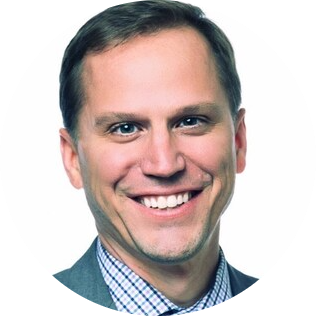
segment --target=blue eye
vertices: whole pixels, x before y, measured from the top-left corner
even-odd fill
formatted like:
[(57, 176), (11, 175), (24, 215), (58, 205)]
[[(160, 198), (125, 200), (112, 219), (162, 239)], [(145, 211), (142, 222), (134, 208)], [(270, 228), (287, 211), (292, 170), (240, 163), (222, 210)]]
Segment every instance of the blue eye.
[(183, 120), (183, 125), (186, 126), (190, 126), (197, 125), (199, 121), (197, 118), (185, 118), (187, 119)]
[(129, 123), (124, 123), (117, 125), (112, 128), (111, 132), (116, 134), (125, 135), (129, 135), (134, 133), (138, 131), (139, 130), (135, 124)]
[(181, 127), (191, 127), (196, 126), (201, 124), (201, 119), (194, 117), (190, 117), (183, 119), (179, 124), (178, 126)]

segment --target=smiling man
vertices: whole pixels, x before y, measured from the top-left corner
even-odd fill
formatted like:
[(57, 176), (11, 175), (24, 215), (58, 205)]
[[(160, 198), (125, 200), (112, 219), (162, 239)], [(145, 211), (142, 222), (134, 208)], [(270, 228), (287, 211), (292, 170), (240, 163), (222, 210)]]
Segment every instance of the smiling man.
[(60, 130), (62, 159), (70, 181), (75, 188), (84, 188), (88, 204), (95, 219), (98, 237), (84, 256), (71, 268), (55, 275), (58, 280), (77, 293), (98, 304), (132, 314), (155, 315), (180, 314), (204, 309), (222, 302), (238, 294), (257, 281), (228, 265), (219, 244), (220, 217), (228, 206), (233, 194), (236, 173), (242, 172), (245, 167), (246, 146), (245, 111), (240, 108), (240, 85), (231, 45), (221, 30), (203, 15), (199, 8), (178, 2), (165, 0), (131, 2), (110, 8), (91, 19), (79, 31), (66, 49), (61, 72), (60, 100), (65, 127)]

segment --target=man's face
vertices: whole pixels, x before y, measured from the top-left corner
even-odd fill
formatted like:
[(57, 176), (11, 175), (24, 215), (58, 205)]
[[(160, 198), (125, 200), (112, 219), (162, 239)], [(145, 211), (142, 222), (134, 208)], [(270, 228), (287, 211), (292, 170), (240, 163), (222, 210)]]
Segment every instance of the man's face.
[(86, 96), (84, 108), (79, 118), (79, 139), (76, 146), (72, 145), (71, 139), (65, 130), (61, 131), (64, 164), (73, 185), (78, 188), (83, 186), (101, 238), (115, 252), (123, 252), (141, 258), (145, 258), (159, 262), (180, 262), (192, 257), (200, 250), (211, 246), (212, 234), (217, 228), (220, 218), (232, 196), (236, 172), (244, 170), (246, 146), (244, 120), (242, 110), (235, 124), (232, 119), (227, 99), (218, 79), (212, 54), (203, 38), (191, 28), (164, 30), (156, 35), (138, 37), (109, 51), (87, 57), (84, 64), (83, 81)]

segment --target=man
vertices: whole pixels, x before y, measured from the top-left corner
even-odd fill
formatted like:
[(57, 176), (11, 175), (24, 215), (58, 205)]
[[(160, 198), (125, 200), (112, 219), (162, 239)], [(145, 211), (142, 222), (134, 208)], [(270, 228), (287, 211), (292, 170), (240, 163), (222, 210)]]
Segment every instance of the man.
[(227, 38), (217, 26), (205, 17), (199, 8), (178, 2), (163, 0), (130, 3), (110, 8), (91, 19), (79, 31), (67, 48), (63, 61), (60, 80), (60, 103), (65, 126), (60, 132), (63, 163), (71, 183), (76, 188), (84, 188), (88, 204), (95, 219), (98, 237), (84, 256), (71, 268), (55, 275), (58, 280), (77, 293), (92, 301), (107, 307), (132, 314), (154, 315), (181, 314), (207, 308), (231, 298), (252, 285), (257, 280), (239, 272), (228, 264), (219, 245), (220, 219), (232, 198), (236, 174), (245, 169), (246, 146), (245, 111), (241, 108), (240, 84), (235, 65), (233, 50)]

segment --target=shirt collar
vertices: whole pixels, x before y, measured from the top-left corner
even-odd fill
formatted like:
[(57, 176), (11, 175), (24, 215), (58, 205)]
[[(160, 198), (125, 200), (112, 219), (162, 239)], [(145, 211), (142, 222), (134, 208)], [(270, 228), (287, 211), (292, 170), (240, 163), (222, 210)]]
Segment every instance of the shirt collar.
[(127, 266), (112, 256), (102, 245), (98, 237), (97, 246), (97, 259), (104, 279), (109, 288), (110, 293), (116, 306), (119, 311), (133, 314), (153, 316), (157, 316), (172, 310), (171, 314), (178, 315), (200, 310), (211, 307), (227, 300), (232, 297), (226, 259), (221, 249), (220, 250), (219, 262), (215, 278), (215, 282), (206, 295), (192, 306), (185, 308), (180, 307), (174, 304), (150, 284), (137, 275)]

